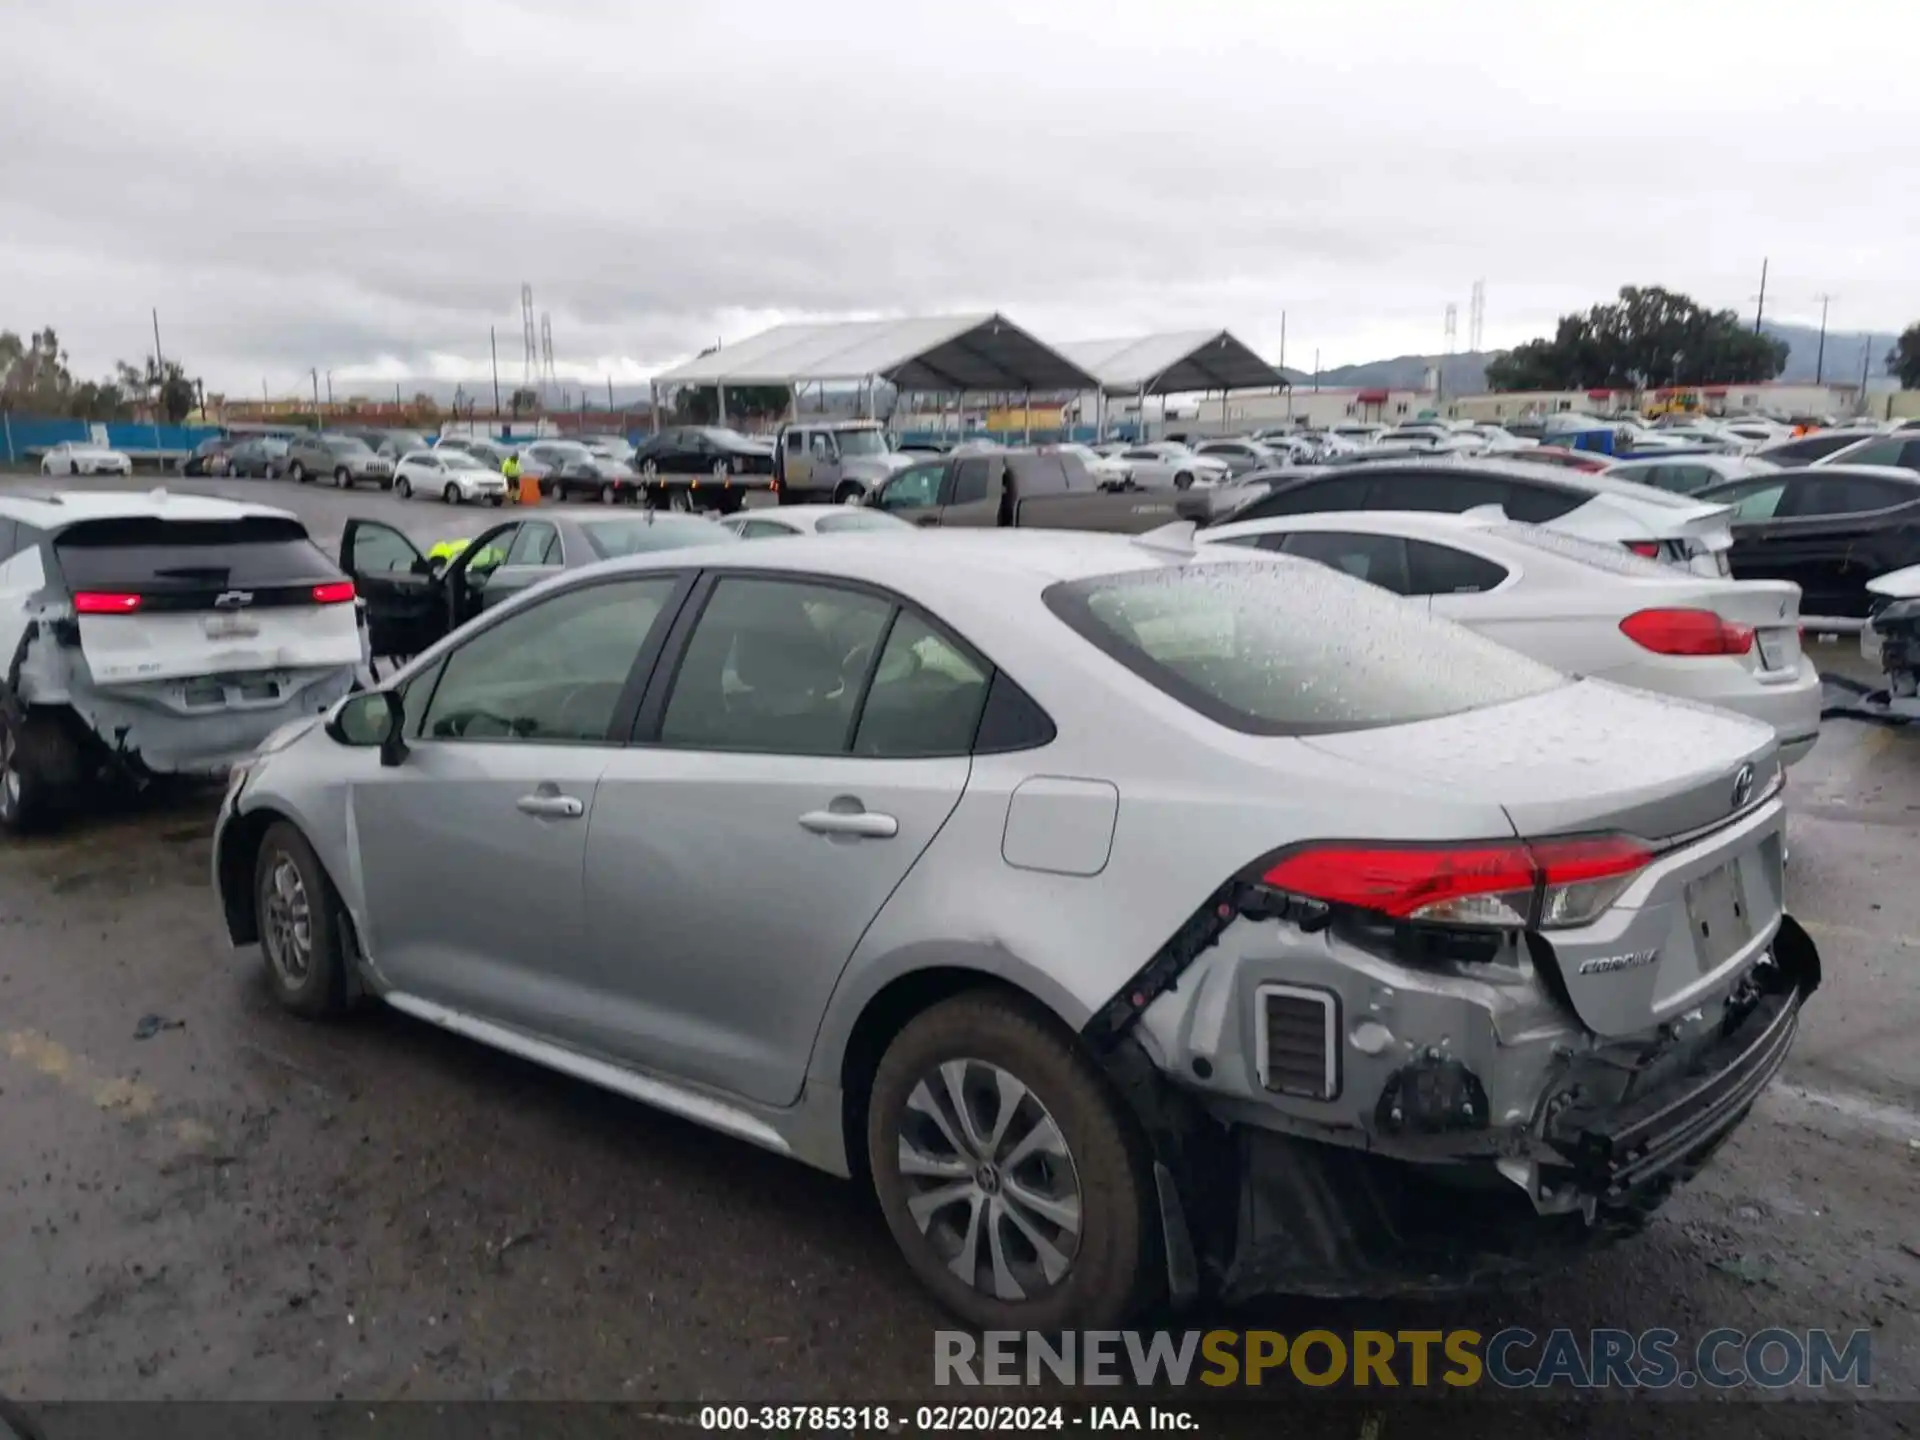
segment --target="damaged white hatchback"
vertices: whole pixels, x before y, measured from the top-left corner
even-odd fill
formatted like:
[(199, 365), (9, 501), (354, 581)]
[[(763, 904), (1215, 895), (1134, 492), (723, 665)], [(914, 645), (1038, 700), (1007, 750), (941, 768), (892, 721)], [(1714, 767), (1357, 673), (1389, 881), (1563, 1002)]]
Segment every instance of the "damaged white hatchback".
[(0, 828), (20, 832), (57, 823), (87, 781), (114, 772), (140, 782), (160, 775), (217, 776), (291, 719), (323, 712), (351, 690), (366, 658), (352, 582), (315, 546), (297, 518), (279, 509), (154, 493), (74, 492), (0, 497)]

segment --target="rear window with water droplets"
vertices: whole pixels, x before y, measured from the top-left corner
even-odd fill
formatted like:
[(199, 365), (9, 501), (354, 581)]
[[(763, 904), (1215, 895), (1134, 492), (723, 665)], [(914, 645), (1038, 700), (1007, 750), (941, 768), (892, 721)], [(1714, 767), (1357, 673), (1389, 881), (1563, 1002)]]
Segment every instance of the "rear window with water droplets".
[(1140, 677), (1202, 715), (1238, 731), (1267, 735), (1315, 735), (1411, 723), (1511, 702), (1569, 683), (1567, 677), (1450, 622), (1431, 618), (1419, 604), (1307, 561), (1236, 559), (1234, 564), (1194, 564), (1058, 583), (1043, 594), (1048, 608), (1077, 634)]

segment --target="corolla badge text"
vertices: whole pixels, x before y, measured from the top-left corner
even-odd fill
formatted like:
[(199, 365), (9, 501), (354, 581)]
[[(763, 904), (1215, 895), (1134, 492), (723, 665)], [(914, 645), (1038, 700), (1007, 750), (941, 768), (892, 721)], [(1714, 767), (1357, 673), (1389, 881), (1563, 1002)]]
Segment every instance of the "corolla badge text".
[(1651, 965), (1657, 960), (1658, 949), (1647, 950), (1595, 957), (1581, 962), (1576, 973), (1582, 976), (1610, 974)]

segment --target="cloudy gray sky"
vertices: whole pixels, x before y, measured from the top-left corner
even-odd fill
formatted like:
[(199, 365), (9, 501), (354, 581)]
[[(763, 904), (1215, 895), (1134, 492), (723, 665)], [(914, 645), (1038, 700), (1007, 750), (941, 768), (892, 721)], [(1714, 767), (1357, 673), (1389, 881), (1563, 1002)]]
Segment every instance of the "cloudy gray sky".
[(83, 372), (150, 349), (149, 307), (159, 307), (165, 347), (218, 389), (305, 388), (310, 365), (347, 377), (485, 374), (489, 324), (499, 327), (504, 376), (519, 373), (521, 282), (550, 314), (562, 373), (631, 382), (706, 345), (786, 318), (999, 309), (1049, 339), (1224, 324), (1274, 358), (1287, 314), (1287, 363), (1303, 368), (1441, 348), (1444, 306), (1457, 302), (1464, 349), (1472, 281), (1486, 279), (1488, 345), (1513, 344), (1625, 283), (1663, 283), (1749, 311), (1763, 256), (1771, 257), (1770, 315), (1817, 320), (1820, 292), (1835, 294), (1835, 328), (1895, 330), (1920, 317), (1920, 153), (1913, 145), (1920, 7), (1907, 0), (1454, 1), (1348, 0), (712, 0), (696, 5), (604, 0), (1, 0), (6, 58), (0, 113), (0, 329), (54, 324)]

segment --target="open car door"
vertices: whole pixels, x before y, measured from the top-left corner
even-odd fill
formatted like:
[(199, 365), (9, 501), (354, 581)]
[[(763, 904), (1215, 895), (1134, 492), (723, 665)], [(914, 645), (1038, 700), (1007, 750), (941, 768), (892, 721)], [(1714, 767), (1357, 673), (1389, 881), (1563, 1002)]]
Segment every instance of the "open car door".
[(341, 544), (340, 567), (352, 578), (366, 608), (371, 654), (380, 658), (411, 657), (430, 647), (450, 631), (451, 615), (444, 576), (403, 532), (383, 522), (355, 518), (346, 522)]

